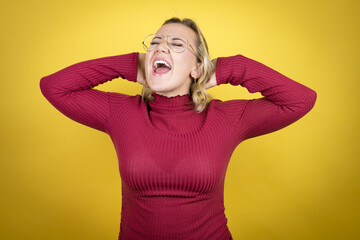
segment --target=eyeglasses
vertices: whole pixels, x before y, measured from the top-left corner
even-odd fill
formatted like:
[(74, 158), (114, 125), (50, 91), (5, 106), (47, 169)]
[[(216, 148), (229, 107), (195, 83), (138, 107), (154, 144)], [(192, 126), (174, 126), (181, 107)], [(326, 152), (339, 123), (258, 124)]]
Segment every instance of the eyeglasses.
[[(186, 41), (178, 37), (173, 37), (169, 35), (165, 36), (167, 44), (170, 48), (172, 50), (177, 53), (181, 53), (185, 51), (189, 46), (190, 48), (192, 53), (200, 60), (200, 59), (195, 52), (195, 51), (188, 41)], [(160, 35), (155, 34), (151, 34), (147, 36), (146, 36), (143, 42), (142, 41), (143, 46), (146, 51), (150, 51), (154, 50), (157, 46), (161, 44), (162, 40), (164, 39), (164, 35), (160, 34)]]

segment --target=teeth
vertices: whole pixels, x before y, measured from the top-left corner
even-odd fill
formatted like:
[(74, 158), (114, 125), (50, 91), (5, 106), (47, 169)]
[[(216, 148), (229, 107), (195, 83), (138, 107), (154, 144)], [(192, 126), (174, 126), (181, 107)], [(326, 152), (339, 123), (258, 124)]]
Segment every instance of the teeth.
[(170, 70), (171, 68), (171, 66), (166, 62), (162, 60), (156, 60), (154, 63), (154, 67), (157, 68), (158, 64), (165, 64)]

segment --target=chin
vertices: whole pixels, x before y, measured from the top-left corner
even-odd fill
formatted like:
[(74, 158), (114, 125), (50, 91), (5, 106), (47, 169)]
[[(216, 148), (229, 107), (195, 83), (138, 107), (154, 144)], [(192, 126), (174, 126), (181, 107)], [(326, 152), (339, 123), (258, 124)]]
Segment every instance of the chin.
[(164, 92), (169, 91), (167, 87), (165, 86), (162, 85), (164, 84), (154, 84), (148, 83), (149, 88), (154, 92)]

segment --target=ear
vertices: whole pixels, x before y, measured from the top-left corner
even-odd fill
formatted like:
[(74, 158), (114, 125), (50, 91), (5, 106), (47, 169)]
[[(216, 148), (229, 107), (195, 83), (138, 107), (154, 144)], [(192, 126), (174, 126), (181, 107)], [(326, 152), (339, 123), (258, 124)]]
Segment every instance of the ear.
[(195, 65), (193, 69), (190, 74), (190, 75), (193, 79), (197, 79), (202, 75), (203, 69), (203, 64), (201, 63), (196, 63), (196, 67)]

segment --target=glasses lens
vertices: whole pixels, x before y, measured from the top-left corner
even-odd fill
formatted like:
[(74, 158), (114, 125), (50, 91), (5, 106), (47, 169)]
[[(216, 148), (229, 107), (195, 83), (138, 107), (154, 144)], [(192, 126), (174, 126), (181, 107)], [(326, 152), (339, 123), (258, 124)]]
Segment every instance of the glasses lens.
[(179, 38), (173, 37), (175, 38), (170, 38), (169, 40), (169, 44), (173, 51), (177, 52), (179, 53), (184, 51), (186, 47), (186, 45), (185, 41)]
[[(143, 43), (145, 50), (150, 51), (156, 48), (163, 40), (163, 36), (161, 35), (152, 34), (148, 36), (147, 36), (144, 41)], [(184, 51), (186, 47), (186, 45), (185, 41), (180, 38), (174, 37), (169, 37), (168, 40), (168, 45), (174, 52), (178, 52), (179, 53)]]
[(153, 49), (161, 42), (162, 38), (161, 36), (157, 36), (154, 34), (147, 36), (144, 41), (144, 46), (147, 50), (151, 50)]

